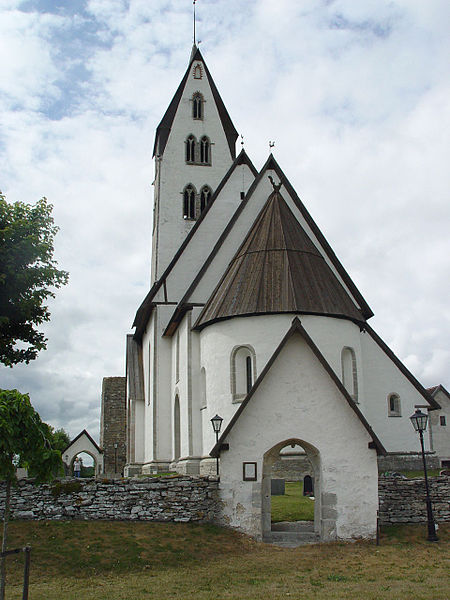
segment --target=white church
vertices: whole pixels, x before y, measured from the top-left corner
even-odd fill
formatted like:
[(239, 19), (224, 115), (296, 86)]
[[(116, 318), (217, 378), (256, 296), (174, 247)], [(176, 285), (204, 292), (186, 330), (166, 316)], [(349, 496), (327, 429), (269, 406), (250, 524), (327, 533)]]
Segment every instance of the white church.
[[(236, 157), (237, 132), (199, 49), (194, 45), (187, 70), (156, 131), (154, 150), (155, 166), (151, 288), (135, 315), (135, 333), (127, 337), (127, 454), (126, 475), (174, 470), (188, 474), (215, 474), (219, 462), (223, 522), (261, 539), (270, 528), (270, 483), (272, 466), (282, 452), (296, 449), (307, 456), (315, 476), (315, 530), (321, 540), (374, 536), (378, 503), (378, 461), (384, 457), (405, 458), (418, 456), (419, 442), (409, 419), (416, 407), (434, 411), (440, 406), (370, 327), (371, 310), (272, 155), (259, 172), (243, 149)], [(210, 419), (218, 415), (224, 420), (217, 443)]]

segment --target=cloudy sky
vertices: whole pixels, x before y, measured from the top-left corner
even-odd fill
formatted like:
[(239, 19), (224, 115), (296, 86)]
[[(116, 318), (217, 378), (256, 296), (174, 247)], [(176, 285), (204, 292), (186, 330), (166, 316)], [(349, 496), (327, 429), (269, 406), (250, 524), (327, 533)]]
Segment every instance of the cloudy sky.
[[(246, 150), (259, 170), (269, 154), (268, 140), (275, 140), (274, 155), (376, 315), (370, 323), (426, 387), (440, 382), (450, 389), (449, 229), (450, 15), (448, 0), (197, 0), (197, 28), (200, 48), (238, 131), (244, 135)], [(51, 303), (52, 321), (45, 327), (49, 347), (31, 365), (0, 369), (0, 387), (27, 391), (44, 420), (75, 435), (85, 427), (98, 439), (102, 376), (124, 375), (125, 334), (130, 332), (134, 313), (149, 288), (153, 165), (151, 155), (155, 130), (188, 64), (192, 43), (192, 0), (0, 0), (0, 188), (10, 201), (34, 202), (45, 195), (54, 206), (55, 222), (61, 227), (55, 242), (58, 266), (70, 272), (70, 282)]]

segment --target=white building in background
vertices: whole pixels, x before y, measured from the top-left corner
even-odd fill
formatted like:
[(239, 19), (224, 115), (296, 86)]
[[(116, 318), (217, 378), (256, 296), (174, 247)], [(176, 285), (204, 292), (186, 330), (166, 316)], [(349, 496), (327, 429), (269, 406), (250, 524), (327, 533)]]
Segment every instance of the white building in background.
[[(194, 46), (187, 70), (156, 132), (152, 272), (152, 287), (135, 315), (135, 333), (127, 339), (127, 475), (172, 469), (191, 474), (215, 472), (215, 456), (220, 457), (224, 521), (259, 538), (270, 528), (270, 469), (283, 447), (295, 445), (304, 448), (314, 468), (316, 505), (315, 528), (322, 540), (374, 535), (377, 509), (377, 457), (416, 459), (420, 444), (409, 420), (417, 405), (438, 410), (439, 405), (371, 328), (367, 320), (374, 315), (272, 155), (258, 172), (243, 149), (236, 158), (235, 145), (238, 136), (200, 51)], [(224, 420), (220, 439), (217, 445), (210, 421), (218, 413)]]
[(450, 469), (450, 394), (441, 384), (427, 389), (430, 394), (439, 404), (441, 409), (430, 412), (429, 418), (430, 424), (429, 430), (430, 446), (431, 450), (434, 451), (439, 458), (441, 466), (446, 469)]

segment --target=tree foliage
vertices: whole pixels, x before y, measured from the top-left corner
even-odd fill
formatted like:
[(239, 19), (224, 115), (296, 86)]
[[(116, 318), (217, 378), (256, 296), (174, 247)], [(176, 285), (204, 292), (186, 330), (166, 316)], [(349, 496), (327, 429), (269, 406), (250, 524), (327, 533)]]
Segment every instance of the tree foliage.
[(52, 217), (52, 206), (44, 197), (34, 205), (17, 202), (11, 204), (7, 202), (5, 196), (0, 193), (0, 362), (8, 366), (23, 362), (27, 363), (36, 358), (39, 351), (46, 348), (46, 339), (43, 333), (38, 331), (37, 326), (50, 319), (50, 314), (45, 301), (50, 297), (55, 297), (51, 288), (58, 288), (67, 283), (68, 273), (57, 268), (57, 263), (53, 259), (54, 246), (53, 241), (58, 229)]
[(0, 479), (15, 483), (16, 477), (16, 465), (19, 464), (32, 470), (38, 483), (50, 480), (60, 467), (61, 461), (61, 453), (52, 447), (52, 432), (51, 427), (41, 420), (39, 414), (33, 409), (28, 394), (22, 394), (16, 390), (0, 390)]
[[(42, 421), (39, 415), (33, 408), (27, 394), (23, 395), (16, 390), (0, 390), (0, 480), (6, 481), (6, 493), (3, 522), (2, 552), (7, 550), (7, 529), (9, 517), (11, 492), (11, 485), (16, 482), (16, 466), (20, 464), (32, 471), (37, 483), (48, 481), (61, 469), (61, 452), (51, 447), (52, 436), (51, 427)], [(6, 575), (5, 568), (5, 557), (0, 559), (0, 600), (4, 600)]]
[(68, 433), (62, 428), (54, 430), (54, 428), (50, 426), (52, 438), (52, 445), (53, 449), (60, 451), (61, 453), (69, 446), (70, 442), (70, 438)]

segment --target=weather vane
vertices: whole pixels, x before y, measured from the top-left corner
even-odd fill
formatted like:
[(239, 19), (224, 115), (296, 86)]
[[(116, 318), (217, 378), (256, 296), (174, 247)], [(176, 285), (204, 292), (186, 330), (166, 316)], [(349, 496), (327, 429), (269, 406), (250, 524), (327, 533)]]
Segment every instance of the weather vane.
[(243, 150), (244, 146), (244, 138), (243, 134), (240, 135), (241, 139), (241, 142), (240, 142)]
[(275, 141), (269, 141), (269, 149), (273, 148), (275, 145)]

